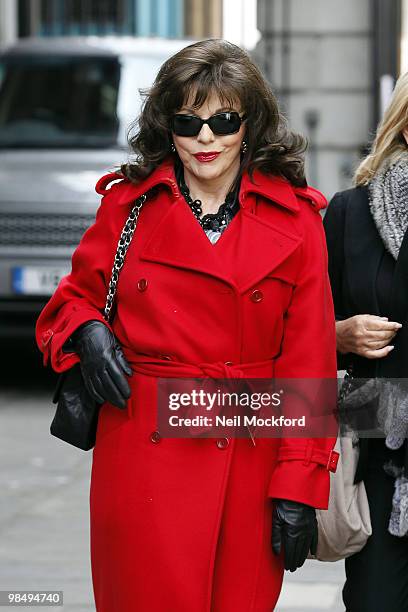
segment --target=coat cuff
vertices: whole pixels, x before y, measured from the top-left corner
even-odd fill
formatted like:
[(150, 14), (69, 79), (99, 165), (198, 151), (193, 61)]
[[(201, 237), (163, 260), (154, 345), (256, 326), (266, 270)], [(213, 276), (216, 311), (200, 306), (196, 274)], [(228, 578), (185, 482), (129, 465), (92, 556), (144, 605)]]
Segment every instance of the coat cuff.
[[(278, 455), (278, 463), (272, 475), (268, 491), (268, 497), (297, 501), (311, 506), (317, 509), (328, 509), (330, 484), (330, 472), (336, 472), (339, 455), (336, 451), (329, 451), (321, 449), (314, 449), (309, 452), (300, 450), (283, 448)], [(308, 448), (312, 449), (312, 445)]]
[(58, 331), (51, 329), (46, 330), (41, 337), (42, 349), (44, 356), (43, 362), (45, 366), (49, 364), (55, 372), (60, 373), (70, 368), (80, 361), (78, 355), (72, 352), (68, 353), (62, 350), (63, 346), (76, 329), (88, 321), (95, 320), (102, 322), (112, 331), (110, 326), (103, 317), (103, 315), (94, 309), (81, 309), (73, 313), (62, 329)]
[(300, 502), (317, 509), (328, 509), (330, 486), (330, 473), (324, 468), (316, 464), (311, 464), (308, 466), (304, 466), (301, 461), (280, 462), (275, 469), (269, 485), (268, 497), (278, 499), (283, 499)]

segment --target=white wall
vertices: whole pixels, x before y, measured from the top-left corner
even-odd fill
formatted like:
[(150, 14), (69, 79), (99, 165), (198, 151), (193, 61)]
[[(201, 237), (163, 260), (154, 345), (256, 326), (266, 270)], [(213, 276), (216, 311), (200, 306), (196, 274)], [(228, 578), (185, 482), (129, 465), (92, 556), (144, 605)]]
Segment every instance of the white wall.
[(223, 0), (223, 38), (247, 49), (253, 49), (260, 38), (260, 34), (257, 28), (256, 18), (257, 4), (257, 0)]
[(17, 38), (17, 0), (0, 0), (0, 44), (6, 44), (11, 43)]

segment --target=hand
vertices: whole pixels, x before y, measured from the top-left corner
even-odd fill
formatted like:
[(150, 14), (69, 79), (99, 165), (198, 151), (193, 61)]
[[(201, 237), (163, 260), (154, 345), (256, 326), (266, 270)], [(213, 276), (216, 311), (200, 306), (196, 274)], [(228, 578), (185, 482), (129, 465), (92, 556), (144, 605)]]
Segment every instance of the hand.
[(395, 348), (389, 344), (396, 334), (402, 326), (399, 322), (391, 322), (385, 317), (365, 314), (351, 317), (342, 321), (336, 321), (336, 327), (337, 349), (340, 353), (354, 353), (369, 359), (375, 359), (385, 357)]
[(130, 387), (124, 374), (131, 377), (132, 371), (115, 337), (106, 325), (100, 321), (92, 320), (79, 327), (71, 336), (73, 350), (79, 354), (82, 374), (86, 388), (95, 400), (100, 403), (108, 402), (122, 409), (126, 408), (126, 401), (130, 396)]
[(275, 555), (279, 555), (283, 545), (284, 555), (284, 568), (293, 572), (304, 564), (310, 550), (313, 555), (316, 555), (318, 536), (316, 513), (314, 508), (303, 503), (281, 499), (276, 499), (272, 519), (272, 548)]

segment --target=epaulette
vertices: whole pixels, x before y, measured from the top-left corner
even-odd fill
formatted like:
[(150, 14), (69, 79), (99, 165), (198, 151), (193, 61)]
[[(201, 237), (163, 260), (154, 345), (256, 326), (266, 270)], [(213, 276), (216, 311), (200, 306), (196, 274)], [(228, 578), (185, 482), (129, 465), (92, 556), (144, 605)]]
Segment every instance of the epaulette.
[[(128, 181), (123, 175), (117, 172), (111, 172), (101, 177), (96, 184), (95, 189), (96, 192), (101, 195), (107, 195), (113, 187), (118, 184), (116, 181), (121, 180), (121, 184)], [(108, 186), (108, 185), (115, 181), (114, 185)]]
[(294, 187), (294, 190), (297, 195), (307, 200), (315, 211), (318, 212), (323, 209), (327, 207), (328, 203), (324, 195), (320, 191), (310, 186), (305, 187)]

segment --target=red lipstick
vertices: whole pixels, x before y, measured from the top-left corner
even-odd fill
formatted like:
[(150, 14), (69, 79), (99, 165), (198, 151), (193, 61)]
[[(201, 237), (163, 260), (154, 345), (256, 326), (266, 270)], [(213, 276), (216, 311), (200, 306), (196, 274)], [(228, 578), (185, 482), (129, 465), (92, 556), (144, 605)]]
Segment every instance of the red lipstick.
[(216, 159), (220, 153), (216, 151), (212, 151), (214, 152), (201, 152), (194, 154), (194, 157), (200, 162), (210, 162)]

